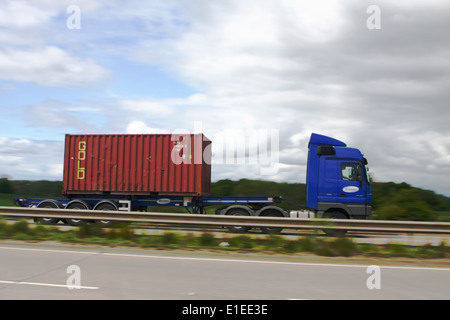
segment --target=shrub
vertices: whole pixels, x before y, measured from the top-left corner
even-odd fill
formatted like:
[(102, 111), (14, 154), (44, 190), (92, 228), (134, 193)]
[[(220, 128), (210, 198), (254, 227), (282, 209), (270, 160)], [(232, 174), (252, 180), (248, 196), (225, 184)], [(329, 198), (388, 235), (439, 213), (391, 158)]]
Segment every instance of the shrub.
[(77, 232), (78, 237), (82, 238), (93, 237), (99, 237), (104, 236), (104, 232), (103, 231), (100, 224), (94, 223), (82, 223), (79, 227), (78, 231)]
[(436, 249), (438, 257), (443, 258), (444, 258), (450, 253), (450, 249), (447, 245), (447, 244), (445, 240), (442, 240)]
[(358, 252), (358, 250), (357, 246), (352, 240), (345, 237), (338, 237), (331, 242), (329, 243), (331, 250), (333, 250), (336, 255), (340, 256), (344, 256), (348, 257), (352, 255), (356, 252)]
[(109, 229), (107, 233), (106, 234), (106, 238), (109, 239), (115, 239), (132, 240), (134, 237), (134, 230), (129, 227), (131, 226), (127, 223), (121, 223), (119, 224), (115, 224), (114, 223), (113, 228)]
[(16, 222), (12, 227), (12, 231), (16, 233), (21, 233), (28, 234), (29, 230), (29, 227), (27, 221), (23, 220)]
[(314, 247), (313, 252), (318, 255), (323, 256), (333, 257), (336, 256), (336, 255), (330, 247), (323, 243), (320, 243), (320, 244)]
[(138, 239), (138, 244), (142, 246), (143, 247), (153, 247), (157, 245), (157, 241), (155, 236), (149, 235), (140, 235)]
[(294, 252), (299, 251), (299, 246), (300, 248), (298, 241), (289, 241), (289, 240), (285, 242), (283, 246), (283, 249), (288, 252)]
[(302, 251), (309, 252), (313, 252), (314, 248), (314, 243), (311, 239), (310, 237), (303, 237), (305, 238), (301, 238), (297, 241), (299, 245), (299, 250)]
[(271, 234), (270, 234), (266, 240), (265, 243), (265, 247), (268, 249), (272, 249), (276, 250), (283, 246), (283, 239), (279, 236)]
[(377, 245), (370, 243), (359, 244), (360, 251), (366, 254), (372, 255), (376, 255), (380, 253), (380, 249)]
[(164, 245), (168, 245), (179, 244), (181, 240), (181, 238), (179, 234), (169, 232), (165, 232), (161, 237), (161, 243)]
[(0, 221), (0, 238), (3, 238), (6, 234), (7, 226), (8, 228), (7, 224), (2, 221)]
[(214, 235), (210, 233), (203, 233), (200, 235), (199, 242), (200, 246), (213, 246), (217, 244), (217, 240), (216, 240)]
[(241, 236), (236, 236), (230, 239), (230, 246), (245, 249), (250, 249), (254, 247), (255, 246), (255, 242), (254, 239), (244, 235), (239, 235)]
[(30, 238), (30, 236), (25, 233), (21, 232), (17, 233), (12, 237), (16, 240), (29, 240)]
[(392, 243), (388, 243), (385, 247), (386, 251), (391, 255), (401, 257), (406, 257), (411, 256), (411, 254), (406, 246), (402, 245), (403, 244)]
[(78, 229), (77, 231), (73, 230), (67, 230), (69, 231), (54, 234), (53, 236), (55, 240), (70, 242), (74, 242), (78, 241)]
[(86, 241), (87, 243), (105, 245), (110, 244), (104, 239), (106, 238), (102, 237), (95, 236), (93, 237), (87, 238)]
[(33, 234), (33, 235), (38, 236), (48, 237), (52, 232), (52, 230), (40, 224), (38, 225), (29, 231)]
[(186, 247), (194, 247), (198, 245), (198, 241), (197, 237), (193, 234), (191, 233), (189, 233), (183, 236), (181, 244)]
[(319, 239), (317, 240), (313, 249), (313, 252), (319, 255), (332, 257), (337, 256), (350, 256), (357, 251), (357, 247), (355, 243), (349, 239), (344, 237), (340, 237), (330, 241), (326, 241)]
[(424, 258), (446, 258), (447, 256), (448, 251), (449, 251), (447, 246), (446, 245), (445, 241), (441, 241), (438, 246), (434, 246), (430, 244), (425, 244), (424, 246), (415, 248), (411, 250), (412, 255)]

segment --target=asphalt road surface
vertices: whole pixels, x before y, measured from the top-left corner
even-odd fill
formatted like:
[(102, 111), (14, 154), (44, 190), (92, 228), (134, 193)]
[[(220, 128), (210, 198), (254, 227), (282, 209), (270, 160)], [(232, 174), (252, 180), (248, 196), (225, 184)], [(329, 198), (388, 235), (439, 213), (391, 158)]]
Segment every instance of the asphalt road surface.
[(204, 255), (199, 252), (182, 253), (166, 251), (156, 251), (70, 246), (47, 246), (0, 243), (0, 299), (115, 299), (218, 300), (304, 299), (450, 299), (450, 268), (443, 268), (400, 266), (375, 266), (368, 269), (369, 265), (341, 264), (264, 260), (260, 257), (220, 255)]

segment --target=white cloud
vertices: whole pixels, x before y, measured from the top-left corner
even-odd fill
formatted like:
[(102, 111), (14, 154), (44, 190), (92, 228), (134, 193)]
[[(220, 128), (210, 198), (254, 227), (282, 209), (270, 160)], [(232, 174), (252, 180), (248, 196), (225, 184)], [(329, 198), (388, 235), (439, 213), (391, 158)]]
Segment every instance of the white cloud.
[[(75, 130), (83, 132), (95, 131), (97, 126), (101, 125), (101, 120), (107, 112), (107, 108), (94, 107), (81, 105), (73, 106), (61, 100), (56, 100), (48, 99), (40, 104), (34, 105), (27, 105), (22, 107), (22, 118), (28, 121), (30, 127), (38, 127), (45, 128), (49, 131), (55, 128), (58, 132), (62, 130), (68, 131), (71, 130)], [(90, 124), (91, 121), (95, 124)]]
[[(184, 98), (157, 99), (151, 88), (142, 96), (135, 97), (122, 92), (118, 98), (83, 107), (86, 113), (104, 117), (104, 127), (84, 119), (73, 109), (78, 103), (64, 104), (61, 108), (50, 103), (34, 103), (28, 110), (46, 126), (61, 127), (73, 126), (81, 130), (138, 133), (161, 133), (183, 128), (191, 130), (200, 122), (204, 132), (212, 139), (226, 132), (280, 129), (280, 173), (272, 178), (291, 182), (304, 180), (307, 143), (311, 131), (333, 136), (363, 150), (368, 158), (374, 176), (382, 180), (405, 181), (450, 193), (444, 177), (450, 175), (449, 159), (450, 141), (448, 102), (450, 98), (450, 72), (448, 35), (450, 6), (448, 1), (380, 1), (382, 30), (370, 31), (366, 26), (368, 2), (328, 0), (319, 2), (290, 0), (246, 1), (153, 1), (144, 4), (140, 1), (120, 2), (83, 1), (79, 4), (82, 11), (82, 31), (69, 40), (64, 32), (46, 33), (59, 20), (65, 26), (65, 4), (56, 6), (54, 2), (41, 0), (37, 4), (23, 1), (19, 3), (25, 6), (23, 13), (35, 12), (35, 16), (9, 26), (13, 34), (24, 36), (24, 31), (33, 26), (31, 42), (16, 40), (0, 30), (0, 42), (5, 44), (0, 54), (0, 78), (49, 86), (91, 86), (113, 74), (101, 66), (101, 62), (88, 57), (92, 53), (111, 62), (117, 57), (166, 69), (198, 92)], [(239, 178), (250, 174), (250, 170), (228, 166), (214, 171), (217, 177)], [(19, 13), (10, 11), (12, 2), (8, 0), (3, 12), (10, 13), (6, 20), (20, 18)]]
[(139, 99), (135, 100), (120, 100), (119, 103), (121, 107), (125, 110), (141, 113), (147, 114), (157, 118), (170, 116), (174, 111), (173, 106), (173, 101), (167, 100), (162, 100), (162, 101), (151, 99)]
[(131, 134), (161, 134), (170, 133), (166, 130), (161, 128), (155, 128), (148, 126), (145, 122), (136, 120), (137, 121), (133, 121), (128, 124), (126, 129), (126, 133)]
[[(18, 0), (5, 0), (0, 3), (0, 80), (31, 83), (44, 86), (77, 88), (82, 87), (87, 87), (105, 80), (110, 75), (110, 71), (91, 58), (85, 47), (83, 51), (76, 52), (68, 48), (73, 47), (72, 37), (78, 38), (77, 33), (70, 33), (66, 25), (66, 20), (69, 16), (66, 12), (67, 7), (73, 3), (68, 0), (60, 1), (38, 0), (34, 1)], [(82, 0), (77, 2), (77, 6), (82, 6), (82, 12), (86, 16), (98, 7), (91, 2)]]
[(25, 139), (11, 139), (0, 136), (0, 175), (6, 174), (13, 179), (33, 179), (62, 180), (63, 146), (63, 142), (45, 141), (36, 141)]
[(57, 11), (56, 11), (53, 6), (53, 10), (49, 10), (49, 7), (43, 10), (41, 6), (36, 5), (36, 1), (33, 6), (30, 2), (24, 1), (8, 0), (4, 0), (0, 5), (0, 26), (6, 26), (9, 28), (26, 28), (35, 27), (46, 23), (53, 17), (57, 15)]
[(81, 58), (71, 55), (65, 51), (57, 47), (51, 46), (42, 46), (24, 50), (5, 47), (0, 50), (0, 80), (28, 82), (46, 86), (77, 87), (87, 86), (105, 79), (109, 75), (109, 71), (88, 58)]
[[(435, 1), (429, 5), (421, 1), (404, 3), (381, 2), (382, 29), (374, 32), (369, 31), (366, 26), (368, 4), (362, 3), (330, 1), (315, 4), (305, 1), (267, 1), (263, 2), (233, 1), (225, 6), (216, 2), (189, 8), (184, 16), (190, 23), (188, 28), (176, 37), (162, 41), (148, 39), (141, 42), (140, 60), (150, 63), (163, 62), (185, 81), (199, 90), (205, 98), (196, 105), (176, 105), (186, 123), (201, 120), (206, 131), (212, 137), (224, 130), (271, 128), (280, 129), (281, 161), (304, 164), (308, 137), (312, 131), (334, 136), (362, 149), (368, 157), (375, 176), (385, 180), (412, 181), (419, 186), (450, 191), (436, 170), (422, 170), (423, 166), (433, 168), (447, 161), (450, 142), (444, 139), (448, 134), (449, 115), (447, 109), (450, 64), (446, 58), (450, 52), (445, 31), (450, 25), (448, 18), (450, 7), (447, 2)], [(298, 180), (298, 167), (285, 168), (288, 181)], [(236, 169), (227, 171), (233, 177), (239, 177)], [(291, 152), (294, 141), (301, 152)], [(429, 150), (435, 150), (438, 156), (431, 156)], [(449, 175), (450, 169), (440, 167)], [(401, 15), (408, 19), (397, 19)]]

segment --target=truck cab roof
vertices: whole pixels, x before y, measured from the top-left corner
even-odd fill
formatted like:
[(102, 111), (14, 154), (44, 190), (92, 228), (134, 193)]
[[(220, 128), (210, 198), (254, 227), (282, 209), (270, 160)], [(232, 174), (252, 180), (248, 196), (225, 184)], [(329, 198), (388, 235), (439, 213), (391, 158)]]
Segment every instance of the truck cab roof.
[(343, 142), (339, 140), (326, 136), (314, 133), (312, 133), (310, 139), (308, 146), (309, 147), (313, 144), (318, 145), (322, 145), (337, 146), (346, 147), (347, 145)]
[(347, 147), (347, 144), (339, 140), (326, 136), (314, 133), (312, 133), (308, 146), (310, 149), (313, 144), (317, 149), (314, 151), (319, 155), (329, 156), (335, 158), (348, 159), (363, 160), (363, 155), (359, 149)]

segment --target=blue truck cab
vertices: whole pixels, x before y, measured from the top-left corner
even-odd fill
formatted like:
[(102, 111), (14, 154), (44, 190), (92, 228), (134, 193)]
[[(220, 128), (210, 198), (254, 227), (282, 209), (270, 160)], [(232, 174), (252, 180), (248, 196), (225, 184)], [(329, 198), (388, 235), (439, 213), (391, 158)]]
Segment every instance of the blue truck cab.
[(350, 148), (343, 142), (330, 137), (312, 133), (309, 144), (306, 186), (307, 192), (306, 196), (307, 200), (307, 206), (316, 211), (316, 217), (321, 218), (352, 219), (371, 219), (371, 202), (372, 198), (370, 185), (367, 172), (367, 162), (360, 150), (354, 148)]

